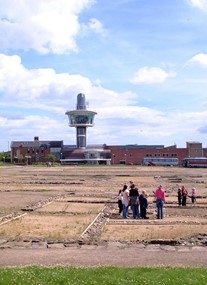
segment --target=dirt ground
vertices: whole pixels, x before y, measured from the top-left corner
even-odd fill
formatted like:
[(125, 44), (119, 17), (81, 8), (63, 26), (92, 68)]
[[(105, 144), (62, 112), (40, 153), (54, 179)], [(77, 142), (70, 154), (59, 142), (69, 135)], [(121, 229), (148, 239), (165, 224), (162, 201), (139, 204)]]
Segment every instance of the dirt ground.
[[(96, 266), (105, 265), (126, 266), (130, 267), (141, 266), (207, 266), (207, 169), (190, 169), (179, 167), (104, 166), (56, 166), (52, 167), (22, 166), (2, 166), (0, 170), (0, 266), (32, 265), (30, 264), (49, 265)], [(140, 193), (143, 189), (147, 191), (149, 204), (148, 212), (149, 220), (132, 219), (131, 212), (129, 217), (126, 221), (118, 214), (117, 197), (118, 190), (131, 180), (138, 186)], [(165, 218), (157, 221), (153, 192), (160, 183), (166, 190), (167, 200), (165, 206)], [(183, 185), (186, 187), (190, 195), (192, 187), (196, 187), (198, 196), (196, 206), (192, 208), (189, 196), (186, 207), (179, 207), (177, 203), (177, 189)]]

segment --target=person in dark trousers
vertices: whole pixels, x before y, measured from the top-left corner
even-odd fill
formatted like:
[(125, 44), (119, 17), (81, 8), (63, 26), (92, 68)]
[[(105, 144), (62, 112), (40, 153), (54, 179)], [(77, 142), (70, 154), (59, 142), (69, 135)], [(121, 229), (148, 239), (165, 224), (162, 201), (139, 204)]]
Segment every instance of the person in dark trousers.
[(144, 189), (139, 197), (140, 211), (140, 217), (143, 219), (148, 219), (148, 217), (146, 215), (148, 206), (147, 195), (145, 190)]
[(179, 207), (180, 206), (182, 205), (182, 192), (180, 188), (179, 188), (177, 194)]
[(155, 194), (156, 199), (157, 213), (157, 218), (159, 219), (163, 219), (164, 217), (164, 206), (166, 198), (165, 197), (165, 191), (162, 187), (162, 185), (161, 185), (156, 189)]
[(182, 206), (186, 206), (187, 200), (187, 198), (188, 192), (184, 186), (182, 186)]
[(134, 186), (136, 185), (132, 183), (130, 186), (129, 194), (130, 200), (130, 204), (133, 216), (134, 219), (139, 218), (140, 218), (139, 211), (139, 194), (138, 189)]
[(118, 202), (119, 214), (122, 214), (123, 208), (123, 200), (122, 202), (123, 199), (122, 190), (119, 190), (118, 197)]

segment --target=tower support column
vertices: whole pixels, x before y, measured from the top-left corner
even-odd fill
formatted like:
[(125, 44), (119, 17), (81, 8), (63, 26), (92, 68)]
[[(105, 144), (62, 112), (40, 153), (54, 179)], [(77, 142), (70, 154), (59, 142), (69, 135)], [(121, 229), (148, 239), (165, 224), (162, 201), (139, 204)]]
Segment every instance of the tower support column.
[(76, 127), (76, 138), (77, 148), (85, 148), (86, 146), (86, 128), (84, 127)]

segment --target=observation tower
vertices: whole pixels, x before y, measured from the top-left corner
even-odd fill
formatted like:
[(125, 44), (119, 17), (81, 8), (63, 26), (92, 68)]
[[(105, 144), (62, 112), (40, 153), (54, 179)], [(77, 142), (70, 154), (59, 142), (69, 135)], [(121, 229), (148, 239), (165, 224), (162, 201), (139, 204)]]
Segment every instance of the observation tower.
[(94, 120), (94, 116), (98, 113), (86, 109), (85, 94), (81, 93), (77, 95), (77, 106), (76, 110), (68, 111), (64, 114), (68, 115), (69, 121), (69, 126), (71, 127), (75, 127), (76, 129), (76, 147), (80, 149), (81, 147), (82, 149), (86, 148), (86, 131), (87, 127), (92, 127), (94, 126), (93, 122)]

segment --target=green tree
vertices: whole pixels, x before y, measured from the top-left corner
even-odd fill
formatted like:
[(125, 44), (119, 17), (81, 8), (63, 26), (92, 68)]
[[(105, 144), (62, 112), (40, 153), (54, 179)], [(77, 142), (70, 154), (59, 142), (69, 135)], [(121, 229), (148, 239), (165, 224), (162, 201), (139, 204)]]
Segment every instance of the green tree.
[(46, 157), (47, 161), (49, 161), (54, 162), (55, 160), (55, 156), (51, 154), (48, 154)]
[(11, 162), (11, 153), (9, 152), (0, 152), (0, 161), (4, 162), (8, 162), (6, 163)]

